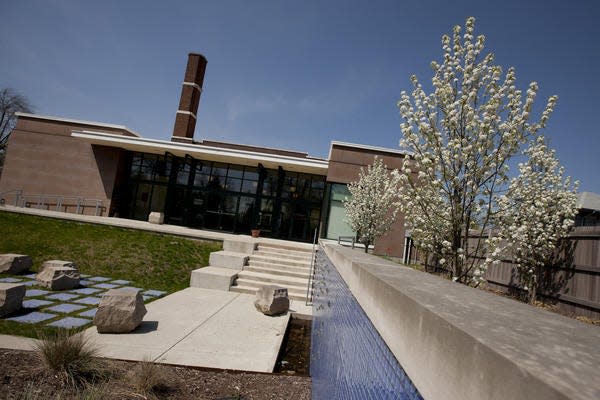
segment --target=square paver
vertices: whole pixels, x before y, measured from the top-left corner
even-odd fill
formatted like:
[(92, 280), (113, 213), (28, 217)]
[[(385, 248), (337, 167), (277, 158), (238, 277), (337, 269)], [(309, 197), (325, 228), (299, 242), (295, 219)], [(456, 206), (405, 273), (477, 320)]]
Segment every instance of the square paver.
[(131, 282), (130, 281), (124, 280), (113, 280), (115, 281), (111, 281), (110, 283), (118, 285), (127, 285)]
[(24, 323), (36, 323), (44, 321), (52, 318), (57, 317), (57, 315), (43, 312), (34, 311), (20, 316), (8, 318), (6, 319), (9, 320)]
[(31, 290), (26, 290), (25, 296), (28, 297), (32, 297), (45, 295), (49, 293), (49, 291), (45, 290), (33, 289), (29, 289)]
[(83, 279), (79, 281), (80, 286), (90, 286), (95, 284), (96, 282), (91, 281), (89, 280)]
[(38, 283), (36, 282), (38, 281), (24, 281), (26, 282), (21, 282), (26, 286), (32, 286)]
[(53, 304), (53, 302), (44, 300), (35, 299), (32, 299), (28, 300), (24, 300), (21, 305), (25, 308), (37, 308), (48, 305)]
[(64, 293), (57, 293), (50, 295), (46, 296), (46, 299), (57, 300), (64, 301), (68, 301), (75, 298), (79, 297), (79, 295), (78, 294)]
[(143, 297), (143, 301), (145, 302), (152, 299), (155, 299), (155, 297), (146, 295), (141, 296)]
[(5, 277), (7, 278), (2, 278), (1, 277), (0, 282), (7, 283), (15, 283), (23, 281), (21, 280), (23, 279), (19, 279), (11, 277)]
[(56, 312), (64, 313), (68, 313), (86, 308), (86, 306), (73, 304), (65, 303), (61, 304), (59, 304), (52, 307), (47, 308), (46, 310)]
[(111, 289), (116, 288), (120, 285), (118, 285), (107, 283), (101, 283), (93, 286), (94, 288), (107, 289)]
[(85, 317), (95, 318), (94, 317), (98, 309), (97, 308), (93, 308), (93, 309), (88, 310), (77, 315), (79, 315)]
[(73, 317), (68, 317), (61, 319), (48, 324), (47, 325), (49, 326), (65, 328), (69, 329), (79, 327), (87, 324), (92, 322), (90, 319)]
[(93, 276), (95, 277), (91, 277), (87, 278), (87, 280), (97, 282), (101, 282), (110, 281), (111, 279), (112, 278), (97, 276)]
[(144, 292), (143, 291), (143, 295), (158, 297), (162, 296), (167, 293), (164, 291), (152, 290), (148, 290)]
[(73, 300), (73, 302), (82, 304), (91, 305), (96, 305), (100, 303), (101, 299), (97, 297), (84, 297), (86, 298), (76, 299), (78, 300)]
[(25, 275), (22, 277), (35, 280), (36, 278), (37, 273), (36, 275), (36, 273), (32, 273), (32, 274)]
[(76, 293), (82, 295), (89, 295), (103, 291), (101, 289), (93, 288), (82, 288), (80, 289), (72, 290), (71, 293)]

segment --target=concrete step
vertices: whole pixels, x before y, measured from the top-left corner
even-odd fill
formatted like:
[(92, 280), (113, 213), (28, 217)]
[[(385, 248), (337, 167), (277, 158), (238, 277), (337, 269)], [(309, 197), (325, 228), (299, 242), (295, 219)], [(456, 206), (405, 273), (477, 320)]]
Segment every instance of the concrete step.
[(258, 249), (260, 251), (262, 250), (271, 252), (275, 252), (281, 254), (303, 255), (312, 254), (312, 248), (296, 248), (291, 246), (264, 244), (259, 244)]
[(310, 254), (305, 255), (287, 254), (269, 251), (263, 250), (258, 250), (252, 254), (265, 257), (284, 258), (299, 261), (310, 262), (312, 255)]
[(303, 261), (293, 260), (283, 257), (270, 257), (252, 254), (250, 257), (250, 260), (268, 262), (276, 264), (281, 264), (293, 266), (303, 267), (310, 268), (311, 264), (310, 260), (308, 261)]
[(279, 263), (275, 263), (267, 261), (261, 261), (249, 259), (248, 266), (253, 266), (265, 268), (274, 268), (284, 270), (288, 270), (293, 272), (310, 273), (310, 267), (302, 267)]
[(275, 275), (287, 276), (300, 278), (307, 279), (309, 278), (309, 271), (303, 272), (298, 272), (288, 269), (283, 269), (271, 267), (266, 267), (250, 265), (244, 267), (244, 271), (249, 271), (261, 273), (265, 273)]
[[(230, 291), (233, 292), (249, 294), (256, 294), (257, 287), (253, 286), (249, 286), (244, 284), (239, 285), (230, 287)], [(291, 300), (306, 301), (306, 290), (302, 294), (298, 292), (291, 292), (288, 288), (288, 298)]]
[(301, 288), (306, 286), (308, 278), (300, 278), (288, 276), (277, 275), (244, 270), (238, 273), (238, 279), (244, 279), (256, 281), (263, 284), (274, 284), (289, 287), (296, 286)]

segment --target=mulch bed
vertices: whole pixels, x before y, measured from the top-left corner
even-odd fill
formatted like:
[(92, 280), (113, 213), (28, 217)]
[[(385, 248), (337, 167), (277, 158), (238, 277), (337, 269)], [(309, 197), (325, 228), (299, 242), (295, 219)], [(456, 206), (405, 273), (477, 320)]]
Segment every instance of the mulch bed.
[[(206, 399), (217, 400), (234, 399), (245, 400), (272, 399), (311, 399), (311, 381), (310, 377), (210, 370), (163, 365), (158, 365), (163, 384), (151, 393), (143, 393), (135, 387), (133, 374), (139, 363), (105, 359), (97, 359), (105, 373), (103, 378), (92, 384), (96, 388), (101, 387), (104, 391), (101, 395), (91, 396), (89, 386), (86, 398), (103, 399)], [(80, 399), (85, 390), (85, 383), (77, 388), (63, 384), (55, 375), (45, 369), (34, 352), (0, 349), (0, 397), (8, 399), (26, 398), (31, 399)]]

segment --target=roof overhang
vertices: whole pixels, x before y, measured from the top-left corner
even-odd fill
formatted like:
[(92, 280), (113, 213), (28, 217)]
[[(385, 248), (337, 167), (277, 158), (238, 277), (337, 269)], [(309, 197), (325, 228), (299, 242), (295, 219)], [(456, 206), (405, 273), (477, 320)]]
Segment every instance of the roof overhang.
[(334, 146), (341, 147), (356, 149), (372, 151), (384, 154), (385, 153), (391, 154), (397, 156), (397, 155), (410, 156), (413, 154), (409, 151), (405, 151), (397, 149), (387, 148), (375, 146), (360, 144), (351, 143), (339, 141), (331, 141), (330, 149), (328, 159), (330, 159), (332, 151)]
[(266, 168), (276, 169), (280, 166), (288, 171), (327, 175), (328, 161), (315, 159), (307, 159), (248, 151), (194, 144), (180, 143), (135, 137), (131, 137), (92, 131), (82, 130), (72, 132), (71, 137), (83, 139), (93, 144), (120, 148), (125, 150), (157, 154), (168, 152), (174, 155), (183, 157), (187, 155), (202, 160), (228, 163), (251, 166), (256, 166), (259, 162)]

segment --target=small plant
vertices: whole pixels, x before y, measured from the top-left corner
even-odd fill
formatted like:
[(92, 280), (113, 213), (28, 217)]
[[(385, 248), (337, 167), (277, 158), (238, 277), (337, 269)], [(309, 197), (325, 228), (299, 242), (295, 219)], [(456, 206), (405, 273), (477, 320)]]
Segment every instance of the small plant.
[(91, 344), (88, 338), (81, 332), (66, 330), (60, 330), (55, 333), (50, 335), (43, 333), (40, 334), (40, 340), (35, 345), (38, 356), (43, 365), (50, 371), (55, 374), (62, 380), (64, 384), (75, 386), (79, 383), (82, 383), (86, 378), (99, 376), (102, 372), (95, 358), (98, 356), (98, 348)]
[(131, 378), (131, 383), (136, 390), (146, 395), (152, 395), (158, 392), (163, 392), (169, 389), (166, 384), (167, 380), (164, 375), (163, 371), (158, 364), (157, 364), (147, 359), (138, 364), (132, 371)]

